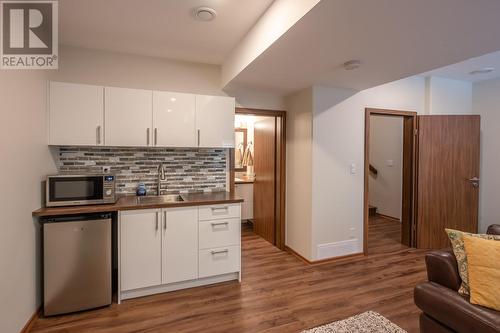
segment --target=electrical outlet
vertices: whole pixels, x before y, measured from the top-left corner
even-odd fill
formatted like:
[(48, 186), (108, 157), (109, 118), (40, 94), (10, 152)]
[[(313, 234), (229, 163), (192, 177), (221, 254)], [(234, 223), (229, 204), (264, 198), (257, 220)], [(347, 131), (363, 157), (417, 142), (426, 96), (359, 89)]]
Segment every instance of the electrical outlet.
[(103, 166), (102, 168), (102, 172), (106, 174), (110, 173), (111, 169), (111, 167), (109, 166)]

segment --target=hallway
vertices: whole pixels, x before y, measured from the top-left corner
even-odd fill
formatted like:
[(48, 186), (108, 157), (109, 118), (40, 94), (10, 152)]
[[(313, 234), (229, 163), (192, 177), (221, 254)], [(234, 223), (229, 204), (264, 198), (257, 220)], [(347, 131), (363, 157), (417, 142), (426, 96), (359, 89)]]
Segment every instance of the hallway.
[(369, 222), (368, 243), (368, 254), (389, 253), (409, 248), (401, 243), (401, 222), (378, 215), (377, 215), (370, 218)]

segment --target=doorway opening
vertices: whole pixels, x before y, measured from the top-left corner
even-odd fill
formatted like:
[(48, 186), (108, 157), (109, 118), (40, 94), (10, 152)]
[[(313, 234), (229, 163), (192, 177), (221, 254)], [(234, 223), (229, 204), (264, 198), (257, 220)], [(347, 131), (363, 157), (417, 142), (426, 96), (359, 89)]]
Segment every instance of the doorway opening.
[(415, 202), (416, 148), (416, 112), (410, 112), (391, 110), (367, 108), (365, 112), (365, 137), (364, 212), (364, 255), (391, 252), (410, 247), (415, 247)]
[(256, 234), (280, 249), (284, 250), (285, 244), (285, 155), (286, 111), (280, 111), (240, 108), (236, 108), (235, 125), (235, 148), (230, 151), (231, 165), (230, 186), (232, 191), (245, 200), (242, 204), (241, 216), (244, 229), (250, 229)]

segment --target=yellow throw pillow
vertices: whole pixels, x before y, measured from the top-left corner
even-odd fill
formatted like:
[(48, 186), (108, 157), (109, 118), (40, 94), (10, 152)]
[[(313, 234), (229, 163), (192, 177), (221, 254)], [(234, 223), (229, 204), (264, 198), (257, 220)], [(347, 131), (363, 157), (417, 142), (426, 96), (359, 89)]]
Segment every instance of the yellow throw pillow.
[(488, 240), (466, 235), (463, 238), (467, 256), (470, 293), (470, 303), (479, 305), (500, 311), (500, 242), (493, 240)]

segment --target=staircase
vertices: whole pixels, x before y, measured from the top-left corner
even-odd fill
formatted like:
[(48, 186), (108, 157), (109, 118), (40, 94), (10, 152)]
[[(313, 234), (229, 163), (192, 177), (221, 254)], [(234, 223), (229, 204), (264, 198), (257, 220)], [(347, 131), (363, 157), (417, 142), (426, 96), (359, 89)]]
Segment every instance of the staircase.
[(370, 205), (369, 206), (369, 217), (373, 217), (373, 216), (377, 215), (377, 207)]

